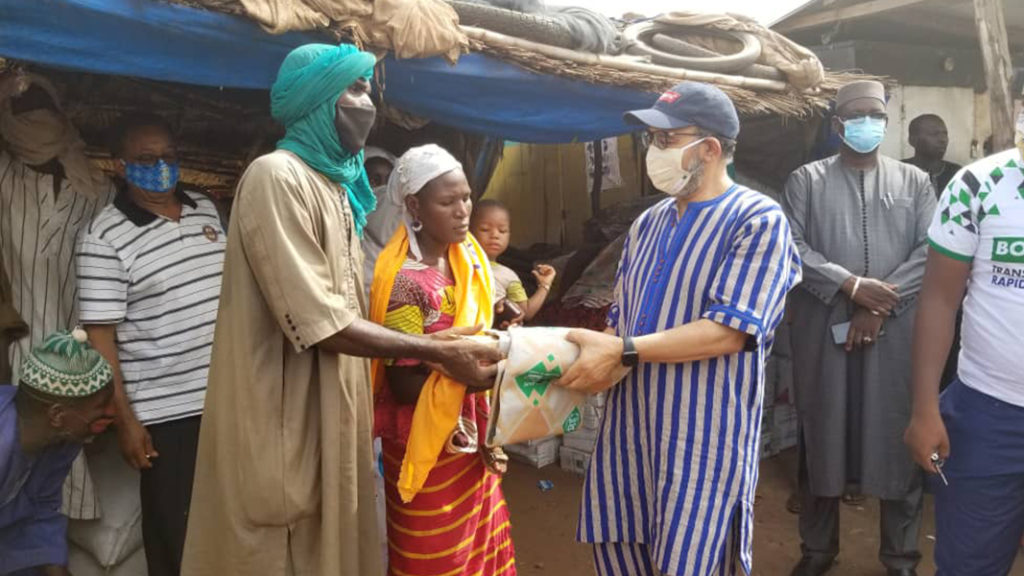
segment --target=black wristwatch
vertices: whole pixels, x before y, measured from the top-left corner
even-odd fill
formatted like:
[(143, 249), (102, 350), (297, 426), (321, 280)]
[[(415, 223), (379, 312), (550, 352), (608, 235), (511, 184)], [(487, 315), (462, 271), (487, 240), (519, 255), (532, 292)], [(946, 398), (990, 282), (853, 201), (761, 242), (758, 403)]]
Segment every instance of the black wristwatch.
[(622, 365), (628, 367), (634, 367), (638, 365), (640, 360), (639, 355), (635, 347), (634, 339), (628, 336), (623, 338), (623, 352), (621, 358)]

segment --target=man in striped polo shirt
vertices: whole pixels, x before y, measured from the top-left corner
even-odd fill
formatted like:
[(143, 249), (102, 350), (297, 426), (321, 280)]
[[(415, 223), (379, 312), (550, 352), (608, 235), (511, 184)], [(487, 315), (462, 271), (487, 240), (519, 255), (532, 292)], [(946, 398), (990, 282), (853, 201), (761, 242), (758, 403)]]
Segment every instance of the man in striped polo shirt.
[(646, 126), (652, 143), (647, 153), (647, 168), (654, 186), (672, 196), (643, 213), (631, 227), (622, 253), (609, 320), (610, 334), (575, 330), (568, 338), (581, 346), (581, 356), (561, 381), (563, 386), (595, 392), (610, 388), (605, 418), (585, 484), (577, 539), (594, 544), (595, 560), (600, 576), (702, 576), (751, 572), (751, 550), (765, 362), (783, 312), (786, 293), (800, 280), (800, 262), (782, 208), (766, 196), (733, 183), (726, 174), (740, 126), (736, 111), (726, 94), (709, 85), (685, 82), (662, 95), (652, 109), (627, 113), (626, 120)]
[(143, 116), (124, 120), (114, 141), (119, 173), (125, 182), (114, 201), (81, 232), (77, 253), (80, 317), (94, 346), (114, 366), (116, 422), (120, 446), (126, 460), (140, 471), (144, 542), (150, 576), (174, 576), (179, 574), (215, 323), (217, 314), (226, 237), (215, 206), (209, 198), (179, 187), (176, 150), (167, 124), (158, 117)]

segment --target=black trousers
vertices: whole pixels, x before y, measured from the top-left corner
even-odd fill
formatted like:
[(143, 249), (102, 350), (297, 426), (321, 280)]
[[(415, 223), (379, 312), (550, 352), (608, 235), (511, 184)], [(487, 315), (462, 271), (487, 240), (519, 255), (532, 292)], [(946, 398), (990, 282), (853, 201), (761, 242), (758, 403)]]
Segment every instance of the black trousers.
[(197, 416), (176, 421), (146, 426), (159, 457), (152, 460), (152, 468), (141, 472), (140, 482), (143, 537), (149, 576), (179, 576), (180, 572), (196, 461), (201, 417)]
[[(890, 569), (914, 569), (921, 560), (918, 543), (923, 505), (923, 479), (919, 478), (901, 500), (880, 500), (880, 540), (879, 559), (883, 565)], [(802, 555), (822, 563), (829, 563), (838, 556), (840, 544), (840, 497), (817, 497), (810, 490), (804, 445), (800, 441), (799, 486), (801, 506), (799, 521)]]

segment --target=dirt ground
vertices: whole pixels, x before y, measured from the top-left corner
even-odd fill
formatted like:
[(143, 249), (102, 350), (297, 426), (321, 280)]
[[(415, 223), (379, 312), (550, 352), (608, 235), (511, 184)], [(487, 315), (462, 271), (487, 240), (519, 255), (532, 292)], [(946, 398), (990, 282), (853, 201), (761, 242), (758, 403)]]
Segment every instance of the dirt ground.
[[(590, 548), (573, 541), (583, 478), (566, 472), (554, 465), (539, 470), (514, 462), (503, 486), (511, 512), (519, 575), (593, 576)], [(785, 502), (794, 483), (795, 451), (791, 450), (762, 462), (755, 515), (754, 552), (754, 576), (786, 576), (799, 558), (799, 542), (796, 517), (785, 510)], [(860, 507), (842, 506), (841, 515), (842, 540), (840, 558), (829, 576), (885, 576), (885, 570), (878, 561), (878, 504), (870, 500)], [(925, 558), (917, 571), (923, 576), (933, 574), (934, 522), (930, 498), (926, 504), (920, 547)], [(1018, 560), (1010, 576), (1024, 576), (1024, 560)], [(553, 481), (554, 489), (544, 493), (537, 487), (540, 480)]]

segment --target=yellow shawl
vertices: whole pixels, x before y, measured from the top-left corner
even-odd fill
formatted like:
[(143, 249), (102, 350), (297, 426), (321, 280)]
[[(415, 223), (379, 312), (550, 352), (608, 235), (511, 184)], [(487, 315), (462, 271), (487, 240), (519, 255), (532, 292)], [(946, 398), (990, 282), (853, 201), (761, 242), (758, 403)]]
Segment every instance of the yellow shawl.
[[(403, 502), (410, 502), (419, 492), (436, 462), (447, 440), (457, 424), (466, 390), (465, 386), (436, 372), (432, 372), (424, 384), (414, 411), (412, 425), (397, 487)], [(453, 325), (460, 327), (482, 325), (489, 329), (493, 321), (492, 295), (493, 291), (493, 277), (487, 257), (473, 236), (468, 235), (466, 242), (449, 246), (448, 256), (455, 283), (456, 313)], [(378, 257), (371, 290), (370, 309), (370, 320), (383, 325), (395, 279), (408, 257), (409, 239), (406, 227), (400, 225), (397, 231)], [(386, 382), (383, 360), (375, 359), (372, 366), (375, 395)]]

